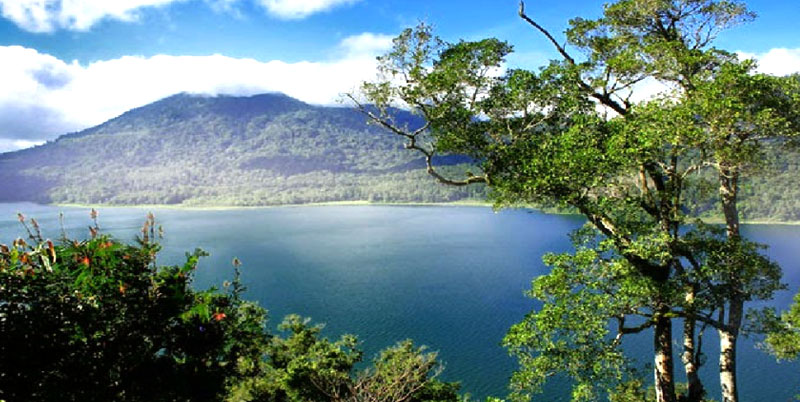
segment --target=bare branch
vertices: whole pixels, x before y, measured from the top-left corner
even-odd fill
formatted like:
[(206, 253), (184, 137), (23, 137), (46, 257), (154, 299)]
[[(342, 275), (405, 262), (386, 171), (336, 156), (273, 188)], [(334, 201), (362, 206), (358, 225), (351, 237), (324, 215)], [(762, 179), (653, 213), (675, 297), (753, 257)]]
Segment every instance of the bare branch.
[(627, 334), (634, 334), (639, 333), (652, 326), (653, 326), (654, 322), (653, 320), (648, 320), (638, 326), (634, 327), (625, 327), (625, 315), (616, 317), (618, 325), (617, 334), (613, 342), (615, 346), (620, 344), (623, 336)]
[[(407, 139), (407, 142), (403, 145), (407, 149), (414, 150), (420, 153), (425, 157), (426, 169), (427, 173), (436, 179), (441, 183), (454, 186), (464, 186), (479, 183), (488, 183), (489, 179), (486, 175), (478, 176), (471, 176), (464, 180), (454, 180), (446, 177), (437, 172), (433, 163), (433, 157), (435, 154), (435, 148), (427, 149), (419, 145), (417, 141), (418, 136), (428, 130), (430, 126), (430, 119), (426, 119), (426, 123), (421, 127), (412, 132), (408, 132), (392, 124), (386, 119), (382, 118), (371, 111), (364, 105), (359, 102), (352, 94), (345, 94), (356, 106), (357, 110), (368, 117), (373, 122), (387, 129), (393, 133)], [(426, 117), (427, 117), (427, 111), (422, 105), (418, 105)]]
[(559, 44), (553, 36), (543, 27), (537, 23), (525, 14), (525, 8), (524, 1), (520, 1), (519, 5), (519, 9), (518, 13), (520, 17), (547, 37), (557, 50), (564, 58), (568, 62), (573, 65), (576, 64), (574, 59), (567, 53), (565, 48)]
[[(569, 64), (573, 66), (577, 65), (575, 60), (566, 50), (563, 46), (558, 43), (550, 32), (525, 14), (524, 1), (520, 1), (519, 12), (519, 16), (529, 24), (539, 31), (553, 44), (556, 49)], [(624, 115), (628, 113), (628, 108), (615, 101), (608, 93), (602, 93), (598, 92), (583, 80), (579, 80), (579, 84), (582, 89), (590, 93), (592, 97), (596, 99), (604, 105), (610, 108), (620, 115)]]

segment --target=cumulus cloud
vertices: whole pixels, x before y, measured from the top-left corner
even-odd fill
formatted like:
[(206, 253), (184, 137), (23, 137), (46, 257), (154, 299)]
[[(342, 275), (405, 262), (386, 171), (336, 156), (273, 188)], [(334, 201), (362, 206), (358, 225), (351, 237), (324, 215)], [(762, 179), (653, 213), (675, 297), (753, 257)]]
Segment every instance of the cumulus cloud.
[(158, 55), (151, 57), (128, 56), (83, 65), (75, 61), (68, 63), (33, 49), (16, 46), (0, 46), (0, 60), (9, 61), (0, 64), (0, 135), (0, 150), (23, 147), (101, 123), (126, 111), (176, 93), (247, 95), (266, 92), (281, 92), (309, 103), (331, 105), (337, 104), (342, 93), (354, 90), (362, 81), (374, 79), (376, 71), (375, 55), (388, 49), (391, 43), (387, 36), (364, 34), (344, 39), (337, 48), (339, 55), (330, 61), (289, 63), (277, 60), (265, 62), (244, 58), (234, 58), (221, 55), (201, 56), (182, 56)]
[[(796, 73), (800, 73), (800, 48), (791, 49), (783, 48), (775, 48), (763, 53), (736, 52), (740, 59), (751, 59), (755, 60), (758, 66), (757, 71), (767, 74), (778, 76), (784, 76)], [(637, 102), (648, 100), (667, 93), (675, 89), (668, 86), (664, 83), (652, 78), (648, 78), (634, 86), (633, 91), (632, 101)], [(598, 110), (612, 112), (603, 106), (598, 105)]]
[(758, 70), (763, 73), (775, 75), (779, 76), (783, 76), (795, 73), (800, 73), (800, 48), (789, 49), (787, 48), (774, 48), (767, 52), (758, 54), (754, 53), (738, 52), (739, 58), (755, 59), (758, 63)]
[(258, 0), (263, 7), (271, 14), (277, 17), (285, 19), (302, 19), (312, 14), (328, 10), (338, 6), (356, 3), (361, 0)]
[[(23, 29), (38, 33), (51, 32), (61, 29), (83, 31), (87, 30), (100, 21), (110, 19), (128, 22), (138, 20), (142, 8), (155, 7), (188, 0), (0, 0), (0, 15), (12, 21)], [(361, 0), (252, 0), (272, 15), (284, 19), (302, 19), (312, 14), (329, 10), (336, 7), (355, 3)], [(231, 12), (236, 15), (240, 14), (236, 6), (242, 0), (203, 0), (215, 11)]]
[(0, 9), (2, 16), (12, 21), (23, 29), (34, 32), (51, 32), (58, 29), (81, 30), (87, 30), (97, 22), (106, 18), (128, 21), (137, 20), (139, 8), (161, 6), (178, 0), (0, 0)]
[(365, 57), (374, 57), (375, 55), (383, 53), (392, 47), (394, 36), (381, 34), (369, 33), (365, 33), (348, 37), (342, 40), (339, 47), (345, 52), (346, 57), (352, 58)]

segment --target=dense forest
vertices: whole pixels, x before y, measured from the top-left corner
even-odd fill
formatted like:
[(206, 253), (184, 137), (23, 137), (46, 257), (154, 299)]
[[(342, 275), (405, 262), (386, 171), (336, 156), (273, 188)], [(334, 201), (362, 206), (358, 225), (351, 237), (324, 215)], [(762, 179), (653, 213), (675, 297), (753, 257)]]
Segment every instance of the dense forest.
[[(64, 136), (42, 146), (0, 156), (0, 200), (13, 201), (25, 200), (49, 203), (223, 205), (230, 206), (250, 206), (358, 200), (381, 202), (443, 202), (484, 197), (483, 188), (456, 189), (432, 183), (423, 171), (424, 161), (402, 151), (402, 145), (376, 127), (367, 125), (365, 117), (350, 108), (312, 106), (280, 94), (267, 94), (248, 97), (208, 97), (179, 94), (131, 111), (96, 127)], [(470, 160), (459, 156), (443, 156), (436, 162), (459, 170)], [(412, 122), (417, 118), (398, 110), (397, 117)]]
[[(422, 158), (404, 151), (402, 142), (377, 126), (367, 124), (364, 115), (350, 108), (312, 106), (281, 94), (266, 94), (249, 97), (218, 96), (214, 97), (179, 94), (133, 110), (96, 127), (63, 136), (39, 147), (0, 155), (0, 200), (95, 204), (172, 204), (190, 206), (256, 206), (341, 201), (397, 202), (447, 202), (463, 200), (484, 200), (488, 192), (485, 186), (454, 187), (437, 184), (426, 174)], [(773, 151), (769, 156), (772, 166), (742, 184), (741, 212), (746, 219), (787, 221), (800, 220), (799, 191), (793, 184), (800, 173), (797, 154)], [(720, 215), (714, 207), (716, 194), (710, 177), (708, 191), (695, 193), (695, 212), (709, 216)], [(455, 173), (469, 169), (470, 159), (459, 155), (436, 156), (434, 163)], [(396, 121), (414, 126), (421, 119), (404, 111), (394, 110)]]

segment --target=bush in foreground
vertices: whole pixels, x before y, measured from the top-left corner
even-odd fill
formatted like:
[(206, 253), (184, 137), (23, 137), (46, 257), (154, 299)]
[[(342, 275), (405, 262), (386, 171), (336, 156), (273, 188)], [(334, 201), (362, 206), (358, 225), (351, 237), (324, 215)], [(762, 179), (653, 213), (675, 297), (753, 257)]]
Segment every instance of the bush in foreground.
[(199, 258), (205, 254), (200, 250), (187, 255), (184, 265), (160, 266), (155, 262), (159, 249), (155, 220), (149, 215), (137, 244), (126, 244), (98, 232), (97, 224), (90, 229), (91, 239), (81, 241), (64, 238), (55, 243), (42, 238), (35, 220), (28, 223), (21, 214), (19, 219), (28, 231), (29, 241), (17, 239), (9, 246), (0, 244), (0, 400), (11, 401), (333, 401), (458, 401), (458, 385), (435, 380), (440, 368), (435, 355), (406, 341), (383, 351), (369, 368), (356, 373), (354, 367), (363, 357), (354, 336), (345, 336), (334, 342), (320, 337), (320, 328), (297, 316), (288, 316), (280, 328), (289, 334), (284, 338), (266, 331), (266, 310), (240, 297), (244, 289), (239, 279), (238, 261), (234, 259), (234, 279), (222, 289), (194, 290), (190, 286)]

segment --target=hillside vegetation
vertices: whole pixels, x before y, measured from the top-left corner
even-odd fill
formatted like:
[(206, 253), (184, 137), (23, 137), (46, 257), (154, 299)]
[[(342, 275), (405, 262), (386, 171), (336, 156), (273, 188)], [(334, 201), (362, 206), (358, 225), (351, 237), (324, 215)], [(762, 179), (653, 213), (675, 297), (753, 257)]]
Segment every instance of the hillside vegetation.
[[(64, 136), (42, 146), (0, 156), (0, 200), (54, 203), (219, 205), (249, 206), (359, 200), (382, 202), (445, 202), (485, 196), (482, 188), (456, 189), (434, 183), (425, 175), (423, 161), (402, 151), (402, 144), (378, 127), (368, 125), (360, 113), (349, 108), (312, 106), (283, 95), (267, 94), (248, 97), (207, 97), (179, 94), (128, 112), (96, 127)], [(458, 156), (443, 156), (437, 161), (456, 169), (468, 159)], [(398, 118), (413, 123), (416, 117), (399, 111)]]
[[(403, 150), (402, 141), (381, 128), (367, 123), (363, 115), (351, 108), (312, 106), (281, 94), (266, 94), (247, 97), (218, 96), (214, 97), (179, 94), (133, 110), (93, 128), (63, 136), (39, 147), (0, 155), (0, 201), (131, 205), (136, 204), (170, 204), (190, 206), (256, 206), (341, 201), (398, 202), (443, 202), (486, 199), (488, 192), (484, 186), (451, 187), (438, 184), (425, 173), (423, 160)], [(743, 184), (742, 212), (747, 220), (800, 221), (800, 192), (794, 184), (800, 172), (797, 154), (771, 154), (772, 168)], [(708, 192), (695, 194), (696, 204), (695, 212), (713, 216), (719, 214), (713, 207), (717, 191), (709, 184)], [(458, 155), (439, 156), (435, 162), (447, 171), (469, 169), (469, 159)], [(397, 121), (414, 126), (420, 123), (415, 115), (396, 110)]]

